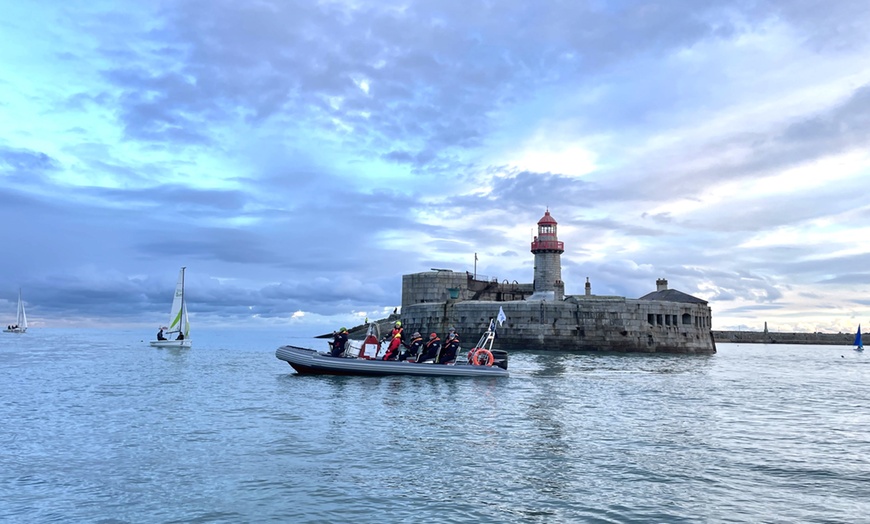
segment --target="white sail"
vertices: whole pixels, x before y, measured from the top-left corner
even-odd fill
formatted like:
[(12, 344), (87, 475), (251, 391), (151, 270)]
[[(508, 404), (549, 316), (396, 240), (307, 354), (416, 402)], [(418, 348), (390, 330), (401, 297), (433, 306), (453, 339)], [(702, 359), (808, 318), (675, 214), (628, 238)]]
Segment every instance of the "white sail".
[[(160, 328), (166, 331), (168, 338), (164, 340), (151, 341), (149, 345), (157, 347), (191, 347), (191, 342), (189, 336), (190, 330), (190, 326), (185, 298), (184, 280), (186, 267), (182, 267), (179, 274), (171, 308), (168, 328)], [(179, 340), (176, 334), (183, 334), (184, 336)]]
[(179, 330), (184, 333), (185, 338), (189, 338), (190, 325), (188, 317), (188, 313), (186, 304), (183, 300), (182, 305), (181, 316), (181, 320)]
[(19, 292), (18, 305), (17, 324), (22, 331), (26, 330), (28, 326), (27, 323), (27, 319), (23, 299), (22, 301), (20, 289)]
[(179, 274), (170, 313), (169, 328), (169, 333), (174, 333), (183, 332), (186, 338), (189, 333), (189, 325), (184, 297), (184, 276), (185, 268), (182, 267)]
[(28, 328), (24, 303), (21, 296), (21, 292), (19, 288), (16, 320), (15, 324), (7, 327), (4, 332), (22, 333), (26, 332), (27, 326)]

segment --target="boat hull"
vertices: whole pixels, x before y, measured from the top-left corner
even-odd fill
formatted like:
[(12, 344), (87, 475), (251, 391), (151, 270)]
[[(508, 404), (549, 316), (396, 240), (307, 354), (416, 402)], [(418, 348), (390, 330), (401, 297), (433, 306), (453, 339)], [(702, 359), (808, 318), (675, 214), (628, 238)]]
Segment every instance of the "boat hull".
[(193, 341), (185, 339), (186, 340), (165, 340), (157, 341), (157, 340), (149, 342), (150, 346), (154, 347), (165, 348), (190, 348)]
[(25, 333), (27, 328), (17, 328), (13, 329), (4, 329), (3, 332), (10, 333)]
[(402, 361), (389, 361), (333, 357), (311, 349), (292, 346), (282, 346), (276, 350), (276, 357), (287, 362), (298, 373), (302, 374), (376, 376), (403, 375), (430, 376), (483, 377), (509, 377), (509, 371), (496, 366), (479, 366), (463, 364), (443, 365)]

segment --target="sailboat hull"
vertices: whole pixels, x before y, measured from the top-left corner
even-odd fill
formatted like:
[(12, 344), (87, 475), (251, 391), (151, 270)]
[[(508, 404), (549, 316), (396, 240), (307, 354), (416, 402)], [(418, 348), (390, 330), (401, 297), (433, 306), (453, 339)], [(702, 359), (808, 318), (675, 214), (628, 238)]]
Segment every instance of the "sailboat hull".
[(10, 333), (24, 333), (26, 332), (26, 328), (17, 328), (15, 329), (4, 329), (3, 332)]
[(170, 348), (190, 348), (192, 344), (192, 340), (184, 339), (186, 340), (174, 340), (150, 341), (149, 343), (151, 347)]

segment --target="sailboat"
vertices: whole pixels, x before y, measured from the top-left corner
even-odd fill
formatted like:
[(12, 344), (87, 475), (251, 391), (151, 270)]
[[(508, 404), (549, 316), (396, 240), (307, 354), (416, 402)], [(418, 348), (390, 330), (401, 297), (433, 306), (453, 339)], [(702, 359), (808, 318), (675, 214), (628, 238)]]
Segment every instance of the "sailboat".
[(855, 337), (854, 343), (855, 347), (855, 351), (864, 351), (861, 334), (860, 323)]
[(19, 290), (17, 310), (17, 315), (15, 324), (8, 325), (4, 332), (13, 333), (25, 333), (27, 329), (27, 319), (23, 301), (22, 301), (20, 288)]
[(182, 267), (180, 271), (171, 308), (168, 326), (161, 326), (156, 340), (149, 341), (152, 347), (173, 348), (187, 348), (191, 347), (191, 340), (189, 336), (190, 327), (185, 299), (185, 290), (184, 285), (185, 271), (186, 267)]

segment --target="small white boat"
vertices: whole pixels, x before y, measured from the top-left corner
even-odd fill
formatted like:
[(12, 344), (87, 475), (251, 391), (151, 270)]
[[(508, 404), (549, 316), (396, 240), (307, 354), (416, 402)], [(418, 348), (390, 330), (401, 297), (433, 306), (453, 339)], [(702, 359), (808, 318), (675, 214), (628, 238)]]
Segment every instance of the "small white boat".
[[(184, 280), (186, 267), (182, 267), (180, 271), (171, 308), (169, 326), (161, 326), (157, 339), (149, 342), (152, 347), (169, 348), (191, 348), (192, 342), (189, 336), (190, 327), (184, 292), (185, 294)], [(161, 336), (167, 337), (161, 340)]]
[(28, 326), (24, 303), (21, 296), (21, 291), (19, 288), (16, 322), (7, 326), (8, 327), (2, 331), (9, 333), (25, 333)]
[(495, 335), (491, 322), (490, 327), (483, 335), (478, 343), (465, 358), (457, 358), (455, 362), (447, 364), (436, 364), (431, 362), (419, 363), (410, 361), (380, 360), (374, 358), (355, 356), (348, 356), (346, 352), (344, 357), (333, 357), (328, 353), (290, 345), (279, 347), (276, 351), (276, 358), (287, 362), (299, 374), (374, 376), (399, 375), (471, 377), (510, 377), (507, 368), (507, 355), (505, 351), (491, 350)]

